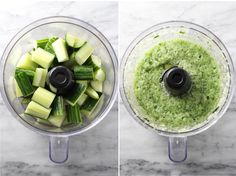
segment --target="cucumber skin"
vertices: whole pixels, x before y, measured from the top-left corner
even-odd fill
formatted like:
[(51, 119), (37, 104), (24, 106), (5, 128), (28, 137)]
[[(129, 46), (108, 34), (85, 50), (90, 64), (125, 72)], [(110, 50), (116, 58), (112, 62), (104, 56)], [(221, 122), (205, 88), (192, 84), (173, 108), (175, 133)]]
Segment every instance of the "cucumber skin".
[(56, 41), (58, 38), (59, 37), (53, 37), (49, 39), (44, 49), (52, 54), (55, 54), (54, 50), (52, 46), (52, 43)]
[(32, 82), (35, 74), (35, 72), (31, 70), (28, 70), (20, 68), (16, 68), (15, 72), (15, 76), (17, 73), (23, 72), (28, 76), (29, 76), (31, 82)]
[(31, 81), (28, 75), (25, 74), (27, 73), (22, 72), (18, 72), (20, 73), (15, 74), (15, 78), (18, 85), (24, 97), (26, 97), (34, 93), (35, 90), (31, 83)]
[(96, 107), (99, 102), (100, 99), (96, 100), (98, 99), (94, 99), (90, 97), (87, 98), (87, 99), (81, 107), (81, 113), (88, 118), (89, 118), (89, 117)]
[(69, 105), (66, 105), (66, 106), (67, 117), (68, 123), (77, 124), (81, 124), (83, 121), (81, 117), (80, 112), (79, 105), (77, 104), (73, 106)]
[(49, 40), (50, 39), (46, 38), (44, 39), (36, 40), (35, 43), (36, 43), (35, 46), (36, 44), (35, 48), (41, 47), (40, 48), (44, 49)]
[(74, 76), (76, 80), (93, 80), (94, 75), (93, 71), (93, 67), (89, 66), (75, 66), (73, 70), (74, 72)]

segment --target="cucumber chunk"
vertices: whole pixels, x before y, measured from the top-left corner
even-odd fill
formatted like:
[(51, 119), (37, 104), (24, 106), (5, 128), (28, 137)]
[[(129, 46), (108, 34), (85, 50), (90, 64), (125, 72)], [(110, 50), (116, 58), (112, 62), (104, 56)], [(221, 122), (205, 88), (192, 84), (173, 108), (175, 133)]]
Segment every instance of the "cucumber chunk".
[(85, 42), (85, 41), (69, 33), (67, 33), (65, 37), (65, 38), (67, 45), (73, 48), (78, 48), (82, 46)]
[(75, 66), (73, 70), (74, 72), (74, 76), (76, 80), (93, 80), (94, 75), (93, 71), (93, 67), (89, 66)]
[(81, 65), (86, 62), (86, 61), (92, 53), (93, 53), (94, 49), (89, 43), (84, 44), (77, 52), (76, 51), (75, 58), (76, 62), (80, 65)]
[(102, 92), (103, 90), (103, 82), (99, 81), (91, 81), (90, 84), (93, 89), (98, 92)]
[(48, 52), (52, 54), (55, 54), (54, 50), (52, 46), (52, 42), (53, 43), (59, 38), (57, 37), (53, 37), (49, 39), (44, 49)]
[(53, 125), (57, 127), (61, 127), (65, 118), (65, 113), (64, 104), (63, 97), (61, 96), (57, 96), (54, 100), (52, 106), (52, 110), (50, 115), (48, 119), (49, 122)]
[(51, 92), (46, 89), (39, 87), (38, 87), (36, 91), (34, 93), (32, 99), (34, 101), (37, 103), (38, 103), (46, 108), (49, 108), (53, 101), (55, 97), (55, 94)]
[(104, 70), (100, 68), (100, 70), (99, 68), (96, 72), (95, 70), (94, 77), (95, 80), (103, 82), (106, 78), (106, 75)]
[(44, 125), (52, 126), (52, 125), (49, 121), (45, 119), (37, 118), (37, 122)]
[(66, 47), (65, 42), (63, 39), (60, 38), (58, 39), (54, 42), (53, 41), (52, 46), (55, 52), (58, 62), (64, 62), (68, 60), (69, 60), (69, 58)]
[(91, 114), (94, 110), (99, 102), (100, 99), (94, 99), (90, 97), (84, 102), (84, 103), (81, 107), (81, 113), (88, 118), (89, 118)]
[(19, 87), (17, 82), (15, 78), (14, 81), (15, 91), (16, 97), (22, 97), (23, 95), (20, 88)]
[(88, 98), (88, 94), (87, 96), (84, 92), (84, 94), (82, 94), (78, 101), (79, 106), (82, 106), (87, 99)]
[(49, 40), (48, 38), (44, 38), (46, 39), (42, 39), (34, 41), (34, 48), (39, 48), (39, 47), (43, 49), (44, 49)]
[(48, 69), (38, 68), (37, 68), (35, 72), (35, 73), (32, 85), (35, 86), (40, 87), (44, 87), (45, 85), (46, 80), (48, 71), (46, 70)]
[(97, 99), (99, 99), (99, 95), (94, 89), (89, 86), (88, 86), (85, 92), (86, 92), (86, 94), (92, 98)]
[(44, 107), (37, 103), (33, 101), (31, 101), (28, 105), (25, 111), (25, 113), (30, 115), (34, 117), (42, 118), (43, 119), (47, 119), (51, 111), (51, 108), (48, 108), (50, 109)]
[(32, 82), (32, 81), (34, 77), (35, 72), (31, 70), (22, 69), (20, 68), (16, 68), (15, 73), (15, 75), (21, 72), (23, 72), (29, 77), (31, 82)]
[(76, 83), (80, 83), (86, 86), (87, 88), (88, 84), (88, 81), (86, 80), (76, 80)]
[(67, 119), (68, 123), (77, 124), (81, 124), (83, 121), (81, 117), (80, 112), (79, 105), (77, 104), (73, 106), (69, 105), (66, 105), (66, 107)]
[(37, 48), (36, 50), (32, 52), (32, 60), (44, 68), (48, 69), (52, 63), (55, 57), (56, 56), (46, 51), (41, 48)]
[(65, 99), (67, 103), (68, 103), (73, 106), (77, 103), (81, 95), (85, 92), (86, 88), (86, 86), (80, 83), (76, 83), (73, 88), (69, 93), (64, 96)]
[(92, 66), (94, 70), (96, 70), (100, 68), (101, 68), (102, 62), (101, 64), (101, 60), (98, 56), (94, 55), (91, 55), (87, 60), (85, 63), (85, 65), (87, 65)]
[(26, 97), (34, 93), (35, 89), (33, 87), (31, 83), (31, 81), (28, 75), (25, 75), (27, 74), (23, 72), (19, 72), (15, 74), (15, 79), (24, 97)]
[(27, 53), (25, 53), (20, 59), (16, 67), (19, 68), (23, 69), (32, 70), (34, 71), (37, 67), (37, 64), (36, 63), (32, 61), (32, 57), (31, 54)]

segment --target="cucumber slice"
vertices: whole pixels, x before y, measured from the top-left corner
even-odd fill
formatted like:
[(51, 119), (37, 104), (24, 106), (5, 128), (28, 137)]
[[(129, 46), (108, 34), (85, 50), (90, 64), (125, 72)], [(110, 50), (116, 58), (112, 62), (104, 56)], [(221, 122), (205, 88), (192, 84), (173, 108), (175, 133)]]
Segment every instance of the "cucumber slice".
[(54, 42), (53, 41), (52, 46), (55, 52), (58, 62), (64, 62), (68, 60), (69, 60), (69, 58), (66, 47), (65, 42), (63, 39), (60, 38), (58, 39)]
[(16, 97), (22, 97), (23, 95), (20, 88), (19, 87), (17, 82), (15, 78), (14, 81), (15, 91)]
[(54, 50), (52, 46), (52, 42), (53, 43), (59, 38), (57, 37), (53, 37), (51, 38), (50, 38), (46, 45), (44, 49), (48, 52), (52, 54), (55, 54)]
[(35, 72), (31, 70), (22, 69), (20, 68), (16, 68), (15, 73), (15, 75), (21, 72), (23, 72), (29, 77), (31, 82), (32, 82), (32, 81), (34, 77)]
[(104, 70), (100, 68), (100, 70), (99, 68), (96, 72), (95, 70), (94, 77), (95, 80), (103, 82), (105, 80), (106, 76), (105, 71)]
[(98, 92), (102, 92), (103, 90), (103, 82), (97, 81), (91, 81), (90, 84), (93, 89)]
[(41, 48), (37, 48), (36, 50), (32, 52), (32, 60), (44, 68), (48, 69), (52, 63), (55, 57), (56, 56), (46, 51)]
[(77, 104), (73, 106), (69, 105), (66, 105), (67, 120), (69, 123), (76, 124), (81, 124), (83, 122), (81, 117), (80, 112), (79, 105)]
[(87, 60), (85, 63), (85, 65), (88, 65), (93, 67), (95, 71), (96, 70), (98, 69), (101, 68), (102, 63), (100, 58), (99, 57), (95, 55), (91, 55)]
[(73, 48), (78, 48), (82, 46), (85, 42), (85, 41), (71, 34), (67, 33), (65, 37), (65, 38), (67, 45)]
[(65, 118), (65, 114), (63, 98), (62, 96), (57, 96), (54, 100), (52, 106), (52, 110), (50, 115), (48, 119), (49, 122), (53, 125), (57, 127), (61, 127)]
[(51, 108), (48, 108), (50, 109), (44, 107), (37, 103), (33, 101), (31, 101), (28, 105), (25, 111), (25, 113), (34, 117), (42, 118), (43, 119), (47, 119), (51, 111)]
[(48, 71), (46, 70), (48, 69), (38, 68), (37, 68), (35, 72), (35, 73), (32, 85), (35, 86), (40, 87), (44, 87), (45, 85), (46, 80)]
[(86, 61), (92, 53), (93, 53), (94, 49), (89, 43), (84, 44), (76, 53), (75, 58), (75, 59), (78, 64), (81, 65), (86, 62)]
[(23, 69), (32, 70), (34, 71), (37, 67), (37, 64), (36, 63), (32, 61), (32, 57), (31, 54), (27, 53), (25, 53), (20, 59), (16, 67), (19, 68)]
[(27, 74), (23, 72), (19, 72), (15, 74), (15, 79), (24, 97), (26, 97), (34, 93), (35, 90), (32, 85), (29, 76), (25, 75)]
[(49, 40), (48, 38), (44, 38), (46, 39), (42, 39), (34, 41), (34, 48), (39, 48), (39, 47), (43, 49), (44, 49)]
[(85, 92), (86, 92), (86, 94), (92, 98), (97, 99), (99, 99), (99, 95), (94, 89), (89, 86), (88, 86)]
[(64, 96), (65, 99), (67, 103), (68, 103), (73, 106), (77, 103), (81, 95), (85, 92), (86, 88), (86, 86), (80, 83), (76, 83), (73, 88), (69, 93)]
[(53, 101), (55, 97), (55, 94), (51, 92), (46, 89), (39, 87), (38, 87), (36, 91), (34, 93), (32, 99), (34, 101), (37, 103), (38, 103), (46, 108), (49, 108)]
[(91, 114), (94, 110), (99, 102), (100, 99), (94, 99), (90, 97), (84, 102), (84, 103), (81, 107), (81, 113), (88, 118), (89, 118)]
[(93, 67), (89, 66), (75, 66), (73, 70), (74, 72), (74, 76), (76, 80), (93, 80), (94, 75), (93, 71)]
[(88, 97), (88, 94), (87, 96), (84, 92), (84, 94), (82, 94), (78, 101), (79, 106), (82, 106)]

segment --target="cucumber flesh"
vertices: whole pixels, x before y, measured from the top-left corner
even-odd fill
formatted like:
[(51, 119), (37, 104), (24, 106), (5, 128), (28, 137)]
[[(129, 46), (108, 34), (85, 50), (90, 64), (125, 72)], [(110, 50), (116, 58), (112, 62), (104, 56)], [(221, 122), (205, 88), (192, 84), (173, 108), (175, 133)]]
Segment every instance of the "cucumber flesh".
[(34, 101), (37, 103), (38, 103), (46, 108), (49, 108), (53, 101), (56, 95), (55, 94), (51, 92), (46, 89), (39, 87), (38, 87), (36, 91), (34, 93), (32, 99)]
[(96, 72), (95, 70), (94, 77), (95, 80), (103, 82), (106, 78), (105, 71), (104, 70), (100, 68), (100, 70), (99, 68)]
[(66, 105), (67, 120), (69, 123), (76, 124), (80, 124), (82, 123), (82, 119), (80, 113), (79, 105), (77, 104), (73, 106), (69, 105)]
[(33, 101), (31, 101), (28, 105), (25, 111), (25, 113), (30, 115), (34, 117), (42, 118), (43, 119), (47, 119), (51, 111), (51, 108), (48, 108), (50, 109), (44, 107), (37, 103)]
[(99, 81), (91, 81), (90, 84), (93, 89), (98, 92), (102, 92), (103, 90), (103, 82)]
[(86, 94), (92, 98), (97, 99), (99, 99), (99, 95), (94, 89), (89, 86), (88, 86), (85, 92), (86, 92)]
[(25, 53), (20, 59), (16, 67), (19, 68), (23, 69), (32, 70), (34, 71), (37, 67), (37, 64), (36, 63), (32, 61), (32, 57), (31, 54), (27, 53)]
[(82, 106), (87, 99), (88, 98), (88, 94), (87, 96), (84, 92), (84, 94), (82, 94), (78, 101), (79, 106)]
[(96, 70), (98, 69), (101, 68), (102, 63), (100, 58), (99, 57), (95, 55), (91, 55), (87, 60), (85, 63), (85, 65), (88, 65), (93, 67), (95, 71)]
[(48, 38), (44, 38), (46, 39), (42, 39), (34, 41), (34, 48), (39, 48), (39, 47), (43, 49), (44, 49), (49, 40)]
[(25, 75), (27, 74), (23, 72), (19, 72), (15, 74), (15, 79), (24, 97), (26, 97), (34, 93), (35, 89), (33, 87), (31, 83), (31, 81), (28, 75)]
[(80, 48), (85, 42), (85, 41), (69, 33), (67, 33), (65, 37), (66, 41), (66, 42), (68, 45), (69, 46), (73, 48)]
[(46, 70), (48, 69), (38, 68), (37, 68), (35, 72), (35, 73), (32, 85), (35, 86), (40, 87), (44, 87), (45, 85), (46, 80), (48, 71)]
[(81, 107), (81, 113), (88, 118), (89, 118), (91, 114), (94, 110), (98, 104), (100, 99), (96, 100), (98, 99), (94, 99), (90, 97), (84, 102), (84, 103)]
[(75, 58), (75, 59), (78, 64), (81, 65), (86, 62), (86, 61), (92, 53), (93, 53), (94, 49), (89, 43), (84, 44), (76, 53)]
[(69, 60), (69, 58), (66, 47), (65, 42), (63, 39), (60, 38), (58, 39), (54, 42), (53, 41), (52, 46), (55, 52), (58, 62), (64, 62), (68, 60)]
[(15, 93), (17, 98), (18, 97), (22, 97), (23, 95), (20, 89), (16, 80), (14, 79)]
[(93, 67), (89, 66), (75, 66), (73, 70), (74, 72), (74, 76), (76, 80), (93, 80), (94, 75), (93, 71)]
[(56, 56), (46, 51), (41, 48), (37, 48), (36, 50), (32, 52), (32, 60), (42, 67), (48, 69), (52, 63), (55, 57)]

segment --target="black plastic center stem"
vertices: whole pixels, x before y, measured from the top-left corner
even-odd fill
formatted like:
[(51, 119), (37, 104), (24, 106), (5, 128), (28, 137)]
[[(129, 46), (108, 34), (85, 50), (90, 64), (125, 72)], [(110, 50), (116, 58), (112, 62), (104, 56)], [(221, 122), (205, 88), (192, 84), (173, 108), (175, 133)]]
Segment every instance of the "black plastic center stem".
[(72, 87), (74, 83), (74, 79), (73, 74), (69, 69), (63, 66), (57, 66), (53, 68), (49, 71), (49, 82), (53, 87), (57, 89), (57, 94), (64, 94)]
[(191, 88), (192, 83), (189, 74), (183, 69), (175, 66), (173, 67), (172, 67), (166, 71), (165, 72), (163, 76), (164, 84), (169, 93), (173, 95), (182, 95), (188, 92)]

